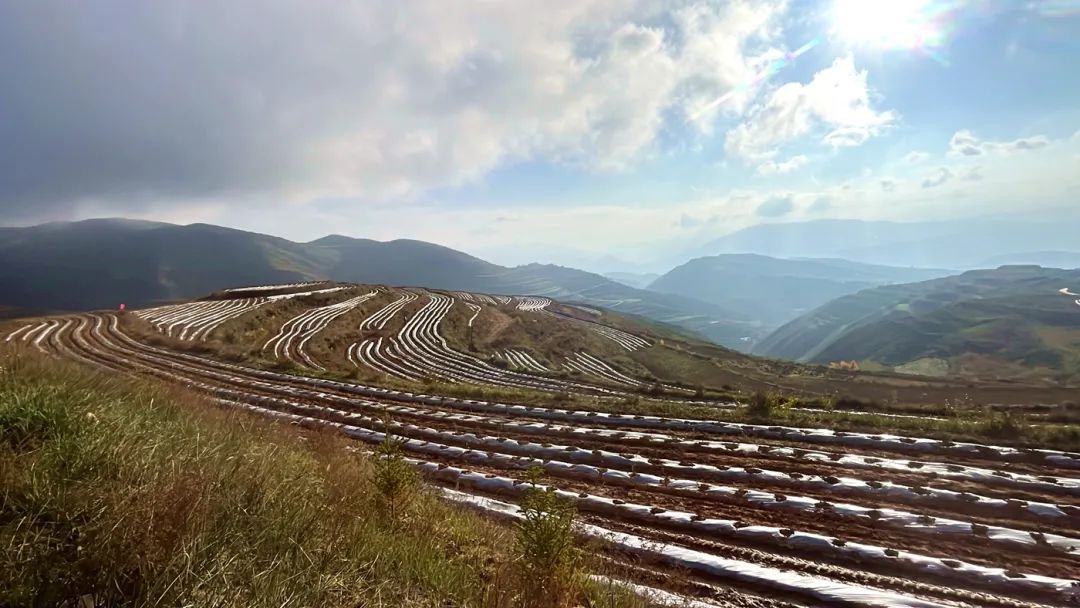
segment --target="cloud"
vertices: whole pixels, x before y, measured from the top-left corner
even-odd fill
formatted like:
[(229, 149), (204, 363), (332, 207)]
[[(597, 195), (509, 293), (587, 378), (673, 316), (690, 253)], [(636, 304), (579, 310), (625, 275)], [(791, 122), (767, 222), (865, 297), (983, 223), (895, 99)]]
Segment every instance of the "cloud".
[[(749, 80), (779, 51), (774, 40), (785, 2), (737, 0), (720, 4), (686, 1), (659, 10), (653, 3), (600, 0), (532, 4), (497, 2), (370, 2), (239, 0), (225, 4), (181, 0), (132, 6), (120, 0), (79, 3), (44, 0), (0, 5), (0, 90), (5, 91), (0, 121), (0, 197), (7, 217), (70, 212), (89, 201), (129, 212), (208, 198), (250, 206), (252, 201), (358, 197), (375, 200), (404, 200), (432, 189), (474, 182), (501, 165), (540, 160), (594, 171), (622, 171), (654, 153), (667, 124), (683, 124), (685, 117)], [(705, 133), (720, 113), (740, 113), (758, 89), (745, 87), (728, 103), (704, 112), (697, 128)]]
[(809, 158), (805, 155), (798, 155), (779, 162), (771, 160), (766, 161), (758, 166), (757, 172), (761, 175), (766, 175), (785, 174), (796, 170), (807, 164)]
[(763, 164), (777, 155), (780, 148), (798, 139), (816, 132), (823, 132), (822, 143), (834, 147), (858, 146), (880, 133), (896, 120), (896, 113), (875, 110), (871, 103), (866, 71), (857, 71), (851, 55), (836, 59), (832, 65), (816, 73), (809, 83), (790, 82), (778, 88), (762, 103), (753, 108), (748, 118), (728, 133), (725, 140), (725, 151), (730, 156)]
[(956, 157), (975, 157), (995, 153), (1005, 155), (1028, 151), (1037, 150), (1045, 147), (1050, 143), (1047, 137), (1040, 135), (1008, 141), (998, 142), (978, 139), (970, 130), (960, 130), (955, 133), (950, 140), (950, 155)]
[(944, 184), (951, 180), (954, 176), (951, 170), (946, 167), (939, 167), (932, 175), (923, 180), (921, 184), (922, 188), (934, 188)]
[(910, 164), (918, 164), (923, 162), (929, 158), (929, 154), (919, 151), (912, 151), (903, 157), (903, 162)]
[[(522, 246), (531, 244), (535, 252), (559, 243), (575, 243), (574, 248), (636, 260), (657, 260), (667, 254), (715, 239), (717, 235), (766, 221), (782, 221), (823, 218), (908, 221), (929, 221), (1018, 213), (1018, 201), (1024, 201), (1023, 212), (1059, 218), (1062, 209), (1074, 209), (1080, 186), (1080, 173), (1074, 160), (1080, 150), (1080, 138), (1051, 141), (1047, 148), (1016, 156), (989, 156), (980, 160), (982, 181), (961, 181), (970, 164), (958, 162), (946, 166), (955, 177), (948, 187), (922, 188), (923, 177), (931, 177), (938, 165), (929, 166), (918, 179), (903, 179), (878, 173), (854, 175), (841, 182), (809, 180), (776, 188), (767, 180), (755, 180), (748, 189), (702, 188), (683, 196), (641, 198), (621, 197), (618, 204), (582, 204), (541, 200), (512, 206), (516, 222), (492, 225), (490, 219), (510, 213), (504, 205), (449, 206), (418, 202), (341, 207), (339, 215), (315, 215), (290, 209), (273, 209), (254, 214), (236, 212), (218, 223), (274, 233), (286, 225), (296, 238), (310, 239), (325, 235), (328, 226), (349, 226), (371, 238), (412, 238), (437, 242), (473, 253), (488, 253), (497, 249), (520, 262), (529, 261)], [(775, 199), (789, 199), (794, 210), (770, 219), (757, 214), (759, 206)], [(882, 180), (895, 180), (894, 192), (883, 192)], [(683, 228), (679, 222), (685, 213), (689, 224), (702, 220), (698, 226)], [(827, 211), (814, 204), (821, 198), (829, 200)], [(491, 226), (489, 230), (476, 231), (476, 226)], [(968, 196), (956, 196), (960, 186)], [(772, 206), (786, 207), (782, 200)]]
[(786, 215), (790, 213), (794, 210), (794, 204), (790, 196), (776, 196), (765, 201), (757, 207), (756, 214), (760, 217), (772, 218)]
[(955, 133), (950, 140), (950, 153), (955, 156), (978, 156), (984, 154), (984, 150), (979, 140), (969, 131), (962, 130)]
[(819, 196), (807, 209), (808, 214), (821, 214), (829, 211), (832, 207), (832, 202), (830, 198), (826, 196)]
[(678, 224), (681, 228), (686, 229), (694, 228), (702, 225), (704, 221), (696, 217), (694, 217), (686, 213), (681, 214)]
[(961, 178), (966, 181), (982, 181), (985, 177), (982, 173), (982, 167), (976, 166), (975, 167), (971, 167), (965, 172)]
[(834, 148), (849, 147), (856, 147), (862, 145), (876, 133), (873, 129), (866, 127), (843, 127), (830, 132), (822, 138), (822, 142)]
[(885, 179), (880, 181), (880, 185), (882, 190), (886, 192), (891, 192), (895, 191), (897, 184), (895, 180), (889, 179)]

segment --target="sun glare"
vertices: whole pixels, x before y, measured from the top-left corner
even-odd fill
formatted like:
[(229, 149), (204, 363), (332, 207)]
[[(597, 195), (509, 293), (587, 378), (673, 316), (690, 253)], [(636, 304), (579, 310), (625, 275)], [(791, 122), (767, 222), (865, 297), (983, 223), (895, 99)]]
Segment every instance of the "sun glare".
[(931, 47), (937, 44), (941, 33), (933, 17), (929, 0), (835, 0), (832, 18), (834, 35), (851, 45), (868, 46), (884, 49), (911, 49)]

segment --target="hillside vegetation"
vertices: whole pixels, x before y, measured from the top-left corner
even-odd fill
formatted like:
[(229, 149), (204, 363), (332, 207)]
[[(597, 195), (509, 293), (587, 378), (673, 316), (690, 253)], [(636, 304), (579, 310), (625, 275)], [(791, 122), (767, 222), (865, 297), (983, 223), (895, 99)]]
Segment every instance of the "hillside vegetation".
[(557, 266), (533, 264), (509, 269), (446, 247), (415, 240), (378, 241), (333, 235), (307, 243), (204, 224), (179, 225), (109, 219), (0, 229), (0, 305), (40, 311), (71, 311), (116, 308), (121, 302), (133, 307), (196, 297), (228, 287), (327, 279), (370, 284), (410, 285), (501, 294), (538, 295), (604, 307), (676, 325), (721, 343), (734, 344), (745, 332), (750, 320), (711, 304), (691, 298), (636, 289), (595, 274)]
[[(448, 506), (421, 490), (392, 518), (383, 506), (377, 469), (370, 461), (347, 450), (345, 441), (222, 411), (185, 391), (103, 375), (23, 353), (0, 352), (0, 509), (0, 606), (115, 605), (284, 606), (515, 606), (527, 603), (512, 530)], [(592, 606), (622, 607), (643, 605), (623, 593), (586, 585), (578, 599)]]
[(1049, 269), (1033, 266), (1008, 266), (993, 270), (971, 271), (958, 276), (912, 284), (880, 287), (837, 299), (783, 326), (757, 346), (755, 352), (766, 356), (820, 363), (850, 360), (918, 373), (934, 372), (968, 376), (1052, 376), (1063, 381), (1080, 381), (1080, 305), (1059, 290), (1080, 284), (1080, 271)]
[(917, 268), (907, 268), (862, 264), (839, 259), (781, 259), (752, 254), (728, 254), (694, 259), (664, 274), (649, 285), (650, 290), (697, 298), (761, 322), (761, 329), (770, 331), (804, 313), (833, 299), (879, 285), (920, 281), (948, 275), (949, 271)]

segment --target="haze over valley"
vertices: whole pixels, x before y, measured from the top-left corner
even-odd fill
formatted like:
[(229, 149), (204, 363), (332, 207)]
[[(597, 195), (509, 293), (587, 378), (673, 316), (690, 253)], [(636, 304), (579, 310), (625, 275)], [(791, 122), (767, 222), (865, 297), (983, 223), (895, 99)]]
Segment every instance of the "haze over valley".
[(602, 608), (1061, 608), (1080, 605), (1080, 2), (984, 0), (516, 0), (137, 2), (131, 0), (0, 2), (0, 607), (219, 606)]

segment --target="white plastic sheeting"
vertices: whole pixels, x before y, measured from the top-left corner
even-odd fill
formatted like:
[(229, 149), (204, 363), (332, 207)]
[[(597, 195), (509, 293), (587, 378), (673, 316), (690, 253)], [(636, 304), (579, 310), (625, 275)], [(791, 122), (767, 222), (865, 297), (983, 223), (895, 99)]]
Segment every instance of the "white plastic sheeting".
[[(607, 513), (620, 513), (624, 518), (651, 521), (713, 533), (718, 532), (792, 546), (857, 555), (860, 561), (874, 560), (905, 565), (922, 571), (975, 581), (983, 585), (1018, 591), (1030, 590), (1045, 593), (1056, 593), (1069, 600), (1075, 599), (1077, 585), (1075, 581), (1035, 575), (1020, 575), (995, 568), (988, 568), (953, 560), (945, 560), (858, 543), (838, 543), (836, 538), (764, 526), (737, 526), (735, 522), (697, 517), (692, 514), (660, 509), (646, 505), (636, 505), (597, 496), (562, 493), (585, 510)], [(655, 542), (638, 540), (643, 542), (637, 549), (662, 552), (656, 556), (693, 569), (737, 577), (762, 567), (755, 564), (749, 571), (741, 566), (731, 569), (722, 558), (683, 548), (655, 548)], [(457, 482), (486, 491), (515, 495), (519, 490), (512, 479), (469, 472), (435, 463), (416, 463), (423, 468), (443, 478), (450, 474)], [(350, 436), (370, 442), (382, 441), (384, 434), (345, 424), (296, 415), (245, 404), (237, 404), (247, 409), (307, 426), (336, 428)], [(445, 456), (449, 452), (463, 456), (472, 450), (435, 445), (422, 441), (417, 444)], [(637, 545), (625, 535), (606, 531), (614, 535), (605, 537), (633, 549)], [(152, 368), (154, 374), (191, 383), (190, 379)], [(869, 598), (861, 590), (848, 598)], [(103, 319), (96, 317), (95, 332), (100, 331)], [(901, 603), (877, 603), (876, 605), (929, 605)], [(784, 581), (802, 580), (803, 575), (794, 575)], [(815, 594), (823, 590), (818, 586), (810, 586)], [(875, 601), (882, 601), (881, 597), (874, 595)], [(115, 327), (115, 316), (109, 322)]]
[[(578, 530), (586, 536), (603, 540), (627, 551), (658, 559), (675, 566), (725, 579), (737, 580), (763, 589), (803, 595), (825, 603), (844, 603), (882, 608), (943, 608), (949, 605), (921, 599), (893, 592), (844, 583), (821, 577), (805, 575), (742, 561), (720, 557), (671, 544), (661, 545), (637, 536), (613, 531), (594, 525), (581, 525)], [(442, 494), (448, 500), (469, 506), (475, 509), (514, 519), (520, 518), (520, 509), (514, 504), (443, 488)]]
[[(144, 350), (267, 379), (304, 383), (314, 387), (326, 388), (374, 398), (447, 407), (485, 414), (495, 414), (511, 418), (535, 418), (575, 424), (592, 424), (633, 431), (612, 431), (630, 433), (642, 428), (670, 431), (686, 431), (743, 437), (754, 436), (820, 443), (839, 446), (864, 446), (885, 451), (907, 451), (911, 445), (916, 453), (934, 455), (988, 456), (1001, 461), (1017, 461), (1080, 462), (1080, 454), (1059, 451), (1016, 448), (969, 443), (959, 443), (886, 434), (852, 433), (824, 429), (755, 425), (740, 423), (548, 408), (437, 396), (329, 380), (293, 376), (217, 361), (204, 357), (164, 350), (138, 344)], [(697, 445), (710, 449), (766, 450), (771, 454), (787, 454), (825, 459), (840, 463), (861, 466), (905, 467), (918, 471), (908, 460), (809, 451), (802, 448), (785, 448), (733, 442), (695, 441)], [(1060, 477), (1045, 478), (997, 470), (989, 475), (1007, 481), (1039, 483), (1054, 487), (1080, 488), (1080, 480)], [(924, 463), (934, 474), (979, 477), (985, 469), (945, 463)]]
[(331, 304), (306, 310), (285, 322), (276, 334), (261, 347), (265, 351), (272, 346), (272, 352), (276, 358), (286, 358), (296, 363), (309, 366), (321, 370), (325, 369), (306, 352), (306, 345), (313, 337), (326, 328), (331, 322), (355, 308), (378, 293), (376, 290), (371, 292)]

